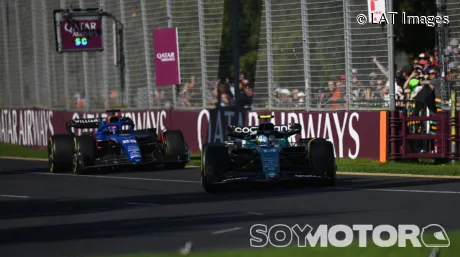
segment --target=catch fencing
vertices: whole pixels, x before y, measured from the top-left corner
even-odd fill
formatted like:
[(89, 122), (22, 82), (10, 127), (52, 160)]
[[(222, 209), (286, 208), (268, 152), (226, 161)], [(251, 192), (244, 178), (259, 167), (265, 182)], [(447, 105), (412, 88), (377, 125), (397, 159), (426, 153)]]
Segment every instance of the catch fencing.
[[(229, 0), (0, 0), (0, 42), (0, 108), (18, 108), (37, 107), (64, 110), (98, 111), (110, 108), (137, 109), (196, 109), (211, 108), (215, 106), (217, 80), (230, 69), (231, 58), (224, 54), (231, 36)], [(359, 13), (367, 14), (367, 0), (259, 0), (261, 13), (252, 20), (261, 22), (246, 38), (252, 43), (240, 44), (241, 49), (252, 45), (251, 54), (240, 58), (240, 72), (253, 74), (254, 92), (252, 108), (262, 110), (321, 110), (388, 109), (389, 92), (375, 90), (379, 86), (383, 89), (388, 80), (374, 61), (374, 57), (385, 70), (387, 66), (387, 41), (386, 28), (375, 24), (360, 25), (355, 21)], [(100, 7), (118, 18), (124, 24), (125, 69), (125, 87), (121, 88), (119, 69), (113, 65), (112, 20), (103, 18), (104, 51), (83, 53), (56, 53), (52, 9), (75, 7), (88, 8)], [(181, 85), (164, 87), (156, 86), (153, 53), (152, 30), (160, 27), (177, 27), (179, 32), (179, 44)], [(448, 15), (458, 16), (458, 2), (450, 0), (453, 12)], [(459, 32), (458, 21), (452, 23), (451, 29)], [(331, 86), (338, 89), (331, 95)]]
[(445, 7), (446, 15), (449, 16), (449, 25), (442, 31), (438, 31), (441, 37), (438, 36), (440, 43), (444, 47), (440, 48), (445, 50), (440, 53), (445, 57), (446, 62), (447, 70), (447, 83), (448, 87), (456, 92), (457, 96), (457, 102), (460, 102), (460, 2), (456, 0), (438, 0), (439, 7)]

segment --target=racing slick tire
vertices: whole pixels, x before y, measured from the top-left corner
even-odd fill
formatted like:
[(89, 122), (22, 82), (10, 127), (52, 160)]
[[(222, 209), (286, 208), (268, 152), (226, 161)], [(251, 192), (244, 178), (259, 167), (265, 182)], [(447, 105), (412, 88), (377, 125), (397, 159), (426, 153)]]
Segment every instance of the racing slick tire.
[(74, 139), (73, 154), (72, 169), (75, 174), (83, 174), (90, 166), (94, 165), (95, 160), (97, 151), (96, 142), (95, 138), (91, 135), (84, 135), (80, 136), (76, 136)]
[(70, 134), (62, 134), (60, 135), (54, 135), (49, 138), (48, 147), (48, 153), (49, 171), (52, 173), (72, 172), (73, 149), (74, 141), (74, 136)]
[(313, 138), (308, 143), (308, 150), (310, 166), (313, 170), (316, 175), (322, 176), (320, 183), (321, 186), (335, 186), (336, 178), (336, 174), (337, 168), (335, 160), (333, 144), (330, 142), (322, 138)]
[(204, 144), (202, 148), (201, 161), (201, 184), (204, 190), (209, 193), (217, 193), (223, 190), (223, 186), (215, 183), (223, 172), (228, 168), (230, 164), (228, 155), (228, 151), (227, 147), (223, 144), (218, 143)]
[(182, 131), (178, 130), (169, 130), (164, 132), (163, 136), (164, 138), (165, 150), (165, 154), (164, 158), (169, 161), (174, 160), (178, 160), (183, 162), (177, 162), (165, 163), (165, 169), (184, 169), (186, 164), (184, 160), (184, 156), (186, 151), (186, 145)]

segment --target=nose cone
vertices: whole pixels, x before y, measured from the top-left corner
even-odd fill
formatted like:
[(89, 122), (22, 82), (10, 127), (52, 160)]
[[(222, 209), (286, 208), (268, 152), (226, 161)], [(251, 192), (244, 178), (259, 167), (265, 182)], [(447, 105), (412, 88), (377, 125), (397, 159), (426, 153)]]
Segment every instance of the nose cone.
[(141, 157), (134, 157), (130, 159), (133, 161), (131, 162), (138, 164), (142, 162), (142, 161)]

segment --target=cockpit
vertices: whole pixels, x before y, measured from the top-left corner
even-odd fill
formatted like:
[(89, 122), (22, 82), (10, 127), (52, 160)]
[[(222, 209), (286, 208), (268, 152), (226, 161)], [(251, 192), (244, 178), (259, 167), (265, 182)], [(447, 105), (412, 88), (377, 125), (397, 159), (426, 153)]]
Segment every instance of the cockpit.
[(107, 124), (113, 123), (116, 122), (120, 122), (120, 116), (114, 115), (110, 116), (107, 116), (105, 122)]
[[(118, 125), (113, 124), (115, 125), (111, 126), (107, 126), (105, 130), (107, 130), (104, 132), (108, 132), (112, 134), (118, 134), (122, 132), (122, 128)], [(115, 115), (111, 115), (113, 116), (107, 116), (107, 118), (105, 120), (105, 124), (108, 124), (120, 122), (121, 118), (122, 117)]]

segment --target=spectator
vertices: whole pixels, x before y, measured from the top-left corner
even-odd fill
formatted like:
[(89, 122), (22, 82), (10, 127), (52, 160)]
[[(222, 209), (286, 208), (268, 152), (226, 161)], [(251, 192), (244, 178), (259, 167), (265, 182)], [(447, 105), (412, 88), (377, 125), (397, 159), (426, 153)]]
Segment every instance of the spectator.
[(292, 94), (291, 105), (294, 107), (300, 107), (304, 101), (305, 94), (298, 89), (294, 89), (292, 90)]
[(278, 92), (278, 100), (277, 98), (278, 106), (281, 107), (289, 107), (291, 102), (290, 100), (291, 92), (287, 89), (283, 88), (285, 89), (280, 89)]
[(119, 106), (119, 100), (118, 102), (119, 96), (119, 94), (117, 90), (112, 90), (109, 92), (108, 101), (108, 106), (112, 107), (117, 106)]
[(230, 97), (227, 93), (223, 93), (222, 95), (221, 93), (221, 101), (220, 106), (223, 107), (229, 107), (231, 106), (231, 102)]
[(85, 108), (86, 101), (83, 97), (82, 99), (80, 93), (76, 93), (74, 96), (74, 97), (76, 100), (76, 109), (80, 109), (80, 110)]
[(413, 115), (418, 115), (419, 111), (424, 111), (425, 108), (428, 108), (432, 113), (436, 113), (437, 111), (435, 98), (435, 90), (428, 83), (424, 83), (421, 87), (420, 91), (418, 92), (414, 98), (415, 102), (415, 108), (413, 112)]
[(429, 56), (428, 56), (424, 53), (420, 53), (418, 57), (419, 61), (418, 65), (421, 65), (423, 70), (426, 70), (429, 65)]
[(302, 106), (304, 105), (305, 97), (305, 93), (301, 91), (297, 94), (298, 99), (297, 101), (298, 107)]
[(325, 106), (325, 105), (333, 95), (334, 92), (336, 87), (335, 82), (334, 80), (330, 80), (328, 83), (328, 87), (327, 90), (320, 89), (319, 92), (319, 100), (317, 106), (317, 108), (321, 108)]
[(381, 100), (384, 95), (385, 85), (386, 84), (384, 79), (382, 75), (377, 81), (375, 90), (374, 97), (380, 100)]
[(218, 95), (218, 102), (217, 107), (222, 107), (222, 97), (225, 94), (228, 100), (228, 103), (223, 103), (225, 106), (229, 107), (234, 106), (234, 96), (231, 91), (231, 85), (228, 83), (227, 82), (219, 84), (217, 93)]
[(356, 74), (353, 75), (352, 84), (352, 100), (355, 101), (359, 101), (363, 99), (365, 94), (365, 90), (366, 90), (362, 83), (358, 80), (358, 78)]
[(436, 68), (432, 68), (427, 75), (426, 79), (420, 83), (422, 84), (420, 85), (429, 85), (432, 90), (434, 90), (434, 93), (436, 98), (440, 98), (441, 97), (440, 90), (441, 80), (438, 76), (438, 72)]
[(419, 65), (415, 65), (413, 71), (409, 77), (406, 81), (403, 88), (404, 88), (404, 92), (406, 95), (406, 99), (412, 99), (415, 94), (415, 88), (419, 85), (419, 81), (421, 74), (422, 76), (422, 71), (423, 67)]
[(216, 81), (208, 83), (207, 103), (211, 105), (217, 106), (216, 105), (218, 101), (218, 93), (217, 95), (218, 90), (219, 80)]
[[(379, 81), (381, 86), (385, 85), (381, 90), (382, 93), (381, 94), (382, 97), (384, 102), (388, 105), (390, 102), (390, 83), (384, 83), (383, 81)], [(403, 90), (396, 82), (395, 84), (395, 88), (394, 92), (396, 101), (401, 100), (404, 98), (403, 94)]]
[(247, 83), (246, 83), (243, 88), (240, 99), (242, 108), (246, 109), (250, 109), (252, 108), (253, 96), (254, 85)]
[[(390, 67), (386, 68), (378, 61), (376, 57), (373, 57), (373, 61), (377, 66), (382, 73), (386, 78), (388, 81), (389, 79), (389, 68)], [(397, 70), (397, 66), (395, 63), (394, 68), (395, 72)]]
[(344, 86), (343, 79), (344, 81), (345, 77), (343, 74), (338, 81), (333, 83), (330, 83), (329, 86), (330, 94), (328, 94), (329, 98), (326, 100), (325, 104), (330, 104), (330, 108), (337, 109), (341, 107), (341, 103), (343, 103), (344, 92), (343, 94), (343, 92), (345, 87)]
[(367, 85), (363, 93), (363, 96), (365, 100), (371, 100), (380, 97), (380, 91), (377, 86), (377, 82), (376, 84), (378, 78), (376, 73), (375, 72), (371, 72), (368, 77), (367, 84)]
[(438, 54), (436, 51), (435, 53), (430, 55), (429, 58), (430, 58), (429, 60), (432, 66), (439, 67), (440, 64), (439, 63), (437, 59), (437, 54)]
[(155, 100), (156, 104), (158, 107), (163, 106), (167, 108), (170, 107), (170, 103), (169, 101), (163, 102), (166, 100), (165, 97), (165, 91), (163, 90), (159, 90), (155, 89)]
[(195, 78), (196, 77), (192, 76), (190, 78), (190, 83), (185, 84), (179, 94), (180, 98), (180, 104), (185, 107), (192, 107), (193, 105), (191, 101), (193, 97), (195, 89)]
[(388, 76), (388, 70), (379, 62), (375, 56), (371, 58), (373, 59), (372, 60), (377, 66), (383, 75), (388, 78), (389, 74)]
[(438, 48), (434, 48), (433, 51), (433, 52), (434, 59), (433, 64), (437, 66), (441, 65), (439, 63), (440, 52), (439, 54)]

